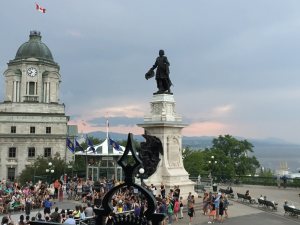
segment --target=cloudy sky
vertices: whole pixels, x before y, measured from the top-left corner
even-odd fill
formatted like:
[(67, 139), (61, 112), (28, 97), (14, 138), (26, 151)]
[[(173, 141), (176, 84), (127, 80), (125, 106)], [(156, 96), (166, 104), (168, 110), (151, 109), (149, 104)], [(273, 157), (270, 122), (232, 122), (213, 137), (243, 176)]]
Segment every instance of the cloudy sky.
[[(146, 81), (144, 76), (153, 64), (158, 54), (159, 49), (163, 49), (170, 62), (170, 76), (174, 85), (172, 89), (177, 105), (177, 112), (183, 114), (184, 121), (192, 124), (182, 132), (188, 136), (214, 136), (228, 134), (250, 138), (278, 137), (293, 142), (300, 143), (300, 20), (300, 1), (290, 1), (172, 1), (77, 1), (73, 0), (55, 1), (38, 0), (37, 3), (47, 9), (45, 14), (36, 11), (34, 1), (10, 1), (0, 1), (0, 72), (3, 73), (7, 67), (6, 63), (15, 57), (18, 47), (28, 40), (30, 30), (41, 30), (42, 40), (51, 50), (55, 61), (60, 64), (62, 80), (60, 88), (60, 103), (66, 103), (66, 114), (71, 116), (70, 124), (77, 124), (80, 130), (87, 132), (100, 130), (105, 131), (107, 111), (110, 118), (111, 131), (122, 133), (132, 132), (137, 135), (144, 132), (134, 125), (143, 121), (143, 115), (151, 110), (149, 104), (156, 89), (155, 79)], [(0, 79), (0, 100), (4, 101), (5, 81), (4, 76)], [(82, 120), (87, 126), (83, 127)]]

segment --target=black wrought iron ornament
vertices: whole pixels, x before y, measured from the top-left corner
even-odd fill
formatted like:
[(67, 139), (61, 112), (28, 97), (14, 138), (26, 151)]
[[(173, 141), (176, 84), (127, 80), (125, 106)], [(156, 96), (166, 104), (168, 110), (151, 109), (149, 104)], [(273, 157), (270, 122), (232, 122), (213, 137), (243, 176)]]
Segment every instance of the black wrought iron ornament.
[[(102, 202), (102, 208), (94, 209), (94, 213), (96, 214), (96, 224), (101, 225), (105, 225), (105, 220), (108, 215), (113, 211), (113, 207), (111, 203), (112, 197), (117, 190), (125, 186), (129, 189), (130, 187), (134, 187), (134, 188), (139, 190), (146, 198), (148, 203), (148, 207), (146, 211), (142, 217), (130, 214), (119, 214), (114, 216), (115, 224), (144, 224), (143, 221), (145, 222), (145, 216), (148, 221), (152, 220), (152, 225), (159, 225), (166, 215), (167, 214), (161, 213), (155, 213), (157, 206), (156, 201), (152, 194), (145, 188), (139, 185), (134, 182), (134, 172), (144, 164), (142, 162), (136, 154), (132, 135), (133, 134), (129, 133), (126, 147), (124, 153), (118, 163), (123, 169), (125, 173), (125, 183), (119, 185), (110, 190), (105, 196)], [(126, 164), (126, 156), (128, 156), (129, 151), (130, 151), (135, 161), (135, 165)]]
[(149, 177), (155, 173), (157, 167), (159, 162), (160, 162), (159, 154), (163, 155), (163, 147), (161, 142), (159, 138), (155, 137), (156, 136), (147, 135), (146, 130), (143, 136), (146, 140), (146, 142), (141, 142), (140, 145), (141, 147), (136, 149), (139, 153), (139, 157), (142, 161), (145, 172), (144, 174), (148, 176)]

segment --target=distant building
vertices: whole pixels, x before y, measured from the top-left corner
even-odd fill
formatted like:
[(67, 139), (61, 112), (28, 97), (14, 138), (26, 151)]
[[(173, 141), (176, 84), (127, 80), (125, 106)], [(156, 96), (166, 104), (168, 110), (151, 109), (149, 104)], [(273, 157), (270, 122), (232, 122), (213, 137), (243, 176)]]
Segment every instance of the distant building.
[(40, 155), (47, 157), (58, 155), (67, 161), (72, 160), (72, 153), (66, 147), (66, 139), (68, 135), (71, 137), (78, 136), (77, 126), (68, 126), (69, 116), (65, 116), (65, 104), (59, 104), (59, 99), (58, 95), (61, 75), (59, 73), (60, 67), (54, 60), (51, 51), (41, 40), (40, 32), (35, 31), (31, 31), (29, 40), (20, 46), (14, 59), (9, 61), (8, 68), (4, 73), (6, 81), (6, 92), (4, 102), (0, 104), (0, 177), (14, 180), (17, 175), (28, 165), (29, 165)]
[(85, 142), (86, 140), (84, 137), (83, 131), (81, 131), (79, 138), (77, 140), (78, 143), (81, 144)]

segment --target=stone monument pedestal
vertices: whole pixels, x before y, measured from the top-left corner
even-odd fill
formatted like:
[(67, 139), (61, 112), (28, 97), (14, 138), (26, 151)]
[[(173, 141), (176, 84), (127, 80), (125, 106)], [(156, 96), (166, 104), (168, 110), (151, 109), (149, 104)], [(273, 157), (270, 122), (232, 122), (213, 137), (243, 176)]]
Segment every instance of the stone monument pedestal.
[(170, 189), (174, 189), (174, 185), (179, 185), (180, 190), (180, 194), (185, 200), (190, 192), (196, 197), (199, 196), (194, 191), (195, 182), (193, 182), (189, 179), (189, 175), (185, 169), (184, 169), (182, 157), (182, 137), (181, 130), (189, 125), (182, 123), (182, 115), (176, 114), (175, 107), (176, 104), (174, 100), (173, 94), (169, 94), (154, 94), (151, 103), (150, 101), (151, 110), (150, 114), (144, 115), (144, 124), (136, 124), (140, 127), (144, 128), (148, 135), (152, 135), (158, 137), (161, 141), (163, 146), (164, 154), (161, 158), (156, 171), (152, 176), (148, 178), (148, 185), (152, 184), (156, 186), (158, 190), (156, 195), (160, 194), (161, 181), (166, 185), (166, 195), (168, 194)]

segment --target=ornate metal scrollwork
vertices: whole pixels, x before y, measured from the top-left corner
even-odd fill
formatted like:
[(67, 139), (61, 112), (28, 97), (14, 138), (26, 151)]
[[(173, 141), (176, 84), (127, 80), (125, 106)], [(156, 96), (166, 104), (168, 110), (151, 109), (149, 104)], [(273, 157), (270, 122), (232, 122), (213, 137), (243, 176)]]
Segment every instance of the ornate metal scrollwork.
[[(139, 185), (134, 182), (134, 172), (144, 164), (142, 162), (136, 154), (132, 134), (129, 133), (126, 147), (122, 157), (118, 162), (118, 163), (123, 169), (125, 173), (125, 183), (117, 186), (110, 190), (105, 196), (102, 202), (102, 208), (98, 209), (94, 209), (94, 213), (96, 214), (96, 225), (105, 225), (105, 220), (108, 215), (113, 211), (113, 207), (111, 201), (113, 194), (119, 189), (125, 186), (129, 187), (127, 188), (133, 187), (141, 191), (147, 200), (148, 204), (148, 208), (144, 215), (149, 222), (151, 220), (153, 225), (159, 225), (166, 215), (161, 213), (155, 213), (157, 206), (156, 201), (152, 194), (145, 188)], [(137, 216), (123, 215), (124, 214), (114, 217), (116, 224), (121, 225), (134, 224), (140, 224), (140, 225), (144, 224), (145, 219)], [(129, 152), (130, 151), (135, 161), (135, 165), (126, 164), (126, 157)], [(132, 222), (135, 221), (135, 223)]]
[(146, 142), (141, 142), (140, 145), (141, 147), (136, 150), (139, 152), (139, 157), (143, 163), (143, 167), (145, 171), (145, 175), (149, 177), (154, 174), (159, 163), (161, 159), (159, 157), (159, 152), (162, 156), (163, 154), (163, 147), (161, 142), (160, 139), (154, 136), (147, 135), (146, 131), (143, 136), (146, 140)]

